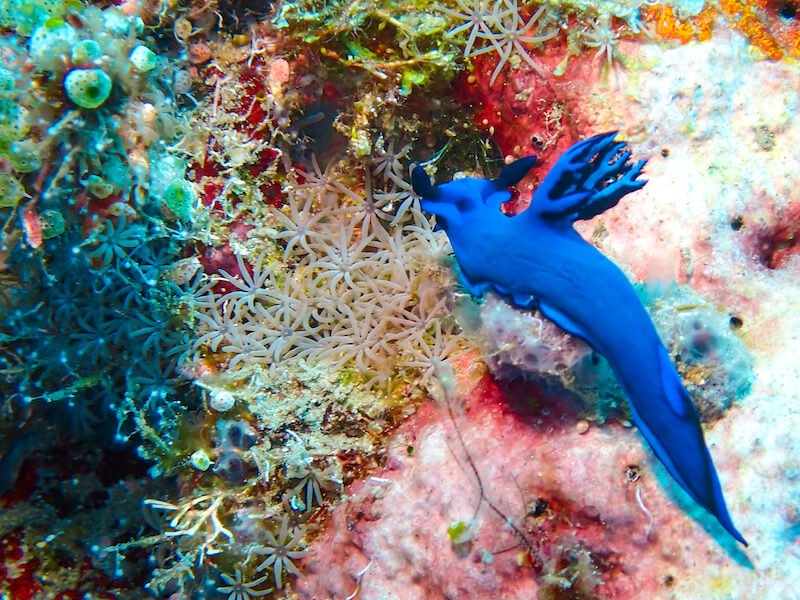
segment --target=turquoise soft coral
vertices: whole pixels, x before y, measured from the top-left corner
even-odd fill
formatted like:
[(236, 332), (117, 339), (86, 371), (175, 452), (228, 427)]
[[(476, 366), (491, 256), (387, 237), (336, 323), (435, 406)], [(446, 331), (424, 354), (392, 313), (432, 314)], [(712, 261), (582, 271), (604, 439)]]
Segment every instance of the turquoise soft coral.
[(628, 399), (634, 421), (668, 471), (696, 502), (708, 510), (737, 541), (748, 545), (732, 523), (696, 411), (649, 316), (623, 272), (573, 229), (574, 220), (588, 219), (616, 205), (623, 196), (641, 188), (646, 181), (636, 179), (645, 162), (630, 163), (626, 144), (615, 140), (616, 131), (589, 138), (572, 146), (559, 160), (535, 192), (530, 207), (518, 216), (506, 216), (499, 207), (511, 197), (508, 187), (516, 184), (536, 162), (536, 157), (525, 157), (505, 167), (496, 180), (466, 178), (433, 187), (423, 168), (417, 166), (412, 175), (414, 189), (422, 198), (422, 209), (437, 216), (437, 225), (445, 230), (451, 242), (465, 287), (477, 297), (490, 288), (523, 309), (537, 305), (544, 315), (572, 335), (582, 338), (608, 360)]

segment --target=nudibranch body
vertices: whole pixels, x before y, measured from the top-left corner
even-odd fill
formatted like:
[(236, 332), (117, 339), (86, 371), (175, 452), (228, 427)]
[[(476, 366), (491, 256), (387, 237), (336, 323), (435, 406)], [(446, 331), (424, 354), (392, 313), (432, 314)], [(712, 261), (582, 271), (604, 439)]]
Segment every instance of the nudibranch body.
[(608, 360), (629, 402), (634, 421), (668, 471), (696, 502), (708, 510), (735, 539), (747, 545), (730, 518), (695, 408), (649, 316), (622, 270), (574, 231), (574, 220), (588, 219), (616, 205), (622, 197), (641, 188), (647, 182), (637, 178), (645, 162), (631, 163), (625, 143), (615, 141), (616, 131), (580, 141), (565, 152), (535, 192), (529, 208), (515, 216), (506, 216), (499, 207), (512, 197), (507, 188), (518, 183), (535, 163), (535, 157), (522, 158), (504, 168), (497, 179), (464, 178), (434, 187), (422, 167), (413, 170), (413, 187), (422, 199), (422, 209), (437, 217), (437, 226), (447, 231), (464, 285), (474, 296), (491, 289), (522, 309), (537, 306), (545, 316), (567, 332), (582, 339)]

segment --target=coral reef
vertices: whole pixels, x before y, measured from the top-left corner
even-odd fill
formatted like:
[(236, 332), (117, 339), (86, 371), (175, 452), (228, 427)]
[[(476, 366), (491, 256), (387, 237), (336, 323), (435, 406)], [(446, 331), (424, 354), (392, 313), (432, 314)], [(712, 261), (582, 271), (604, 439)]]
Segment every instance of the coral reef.
[[(0, 391), (0, 594), (13, 598), (397, 598), (492, 597), (525, 598), (745, 597), (743, 591), (789, 598), (796, 576), (796, 389), (797, 173), (798, 109), (798, 22), (794, 4), (767, 1), (485, 0), (205, 2), (0, 0)], [(753, 545), (746, 556), (730, 546), (661, 471), (633, 428), (609, 366), (535, 311), (519, 311), (490, 295), (479, 304), (458, 285), (448, 241), (420, 206), (409, 175), (417, 163), (441, 180), (466, 176), (491, 177), (514, 158), (536, 153), (541, 163), (505, 208), (521, 212), (541, 176), (566, 146), (600, 131), (618, 129), (648, 166), (649, 184), (640, 198), (583, 224), (580, 233), (618, 263), (635, 283), (700, 413), (732, 510)]]
[[(635, 597), (633, 593), (658, 593), (667, 589), (662, 579), (681, 568), (679, 544), (669, 545), (677, 557), (665, 558), (643, 551), (655, 540), (677, 540), (688, 526), (652, 478), (629, 479), (626, 467), (643, 468), (647, 461), (634, 434), (618, 425), (581, 431), (574, 426), (576, 414), (567, 402), (545, 400), (531, 387), (501, 388), (477, 372), (454, 383), (449, 395), (442, 394), (439, 405), (427, 404), (394, 436), (385, 469), (353, 487), (349, 500), (334, 510), (329, 532), (311, 548), (305, 562), (308, 578), (299, 582), (301, 597), (346, 597), (357, 592), (365, 598), (389, 593), (399, 598), (491, 597), (495, 596), (553, 598)], [(626, 569), (623, 557), (638, 554), (640, 562), (635, 570)], [(410, 536), (406, 530), (409, 523), (421, 523)], [(452, 535), (454, 524), (462, 529), (458, 538)], [(597, 447), (612, 438), (614, 447)]]

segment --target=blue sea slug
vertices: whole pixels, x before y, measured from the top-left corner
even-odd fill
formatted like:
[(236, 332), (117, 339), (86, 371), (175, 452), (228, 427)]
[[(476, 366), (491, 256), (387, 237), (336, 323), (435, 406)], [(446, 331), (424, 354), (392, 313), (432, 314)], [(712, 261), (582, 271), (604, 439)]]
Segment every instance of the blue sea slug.
[(512, 197), (507, 188), (519, 182), (536, 162), (536, 157), (524, 157), (504, 167), (497, 179), (464, 178), (434, 187), (423, 167), (417, 166), (412, 174), (413, 189), (422, 199), (422, 209), (436, 216), (437, 227), (445, 230), (450, 240), (465, 288), (476, 297), (491, 289), (522, 309), (537, 306), (542, 313), (565, 331), (580, 338), (607, 359), (627, 397), (634, 421), (670, 474), (695, 501), (709, 511), (734, 538), (746, 546), (746, 542), (731, 521), (712, 459), (706, 445), (697, 412), (648, 314), (622, 270), (574, 231), (573, 222), (591, 218), (616, 205), (623, 196), (639, 189), (647, 182), (638, 178), (645, 161), (630, 163), (626, 144), (615, 140), (616, 131), (577, 142), (560, 158), (533, 195), (530, 207), (516, 216), (506, 216), (500, 206)]

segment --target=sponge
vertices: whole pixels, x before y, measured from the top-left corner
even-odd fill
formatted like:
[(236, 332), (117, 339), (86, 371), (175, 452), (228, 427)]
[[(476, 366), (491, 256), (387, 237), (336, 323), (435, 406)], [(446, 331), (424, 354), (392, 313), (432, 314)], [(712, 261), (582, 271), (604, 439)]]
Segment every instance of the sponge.
[(0, 141), (12, 142), (23, 139), (30, 129), (30, 115), (28, 110), (24, 107), (9, 99), (0, 98)]
[(64, 80), (64, 85), (68, 98), (82, 108), (94, 109), (102, 105), (109, 97), (112, 86), (111, 78), (101, 69), (97, 68), (89, 69), (75, 69), (69, 72)]

